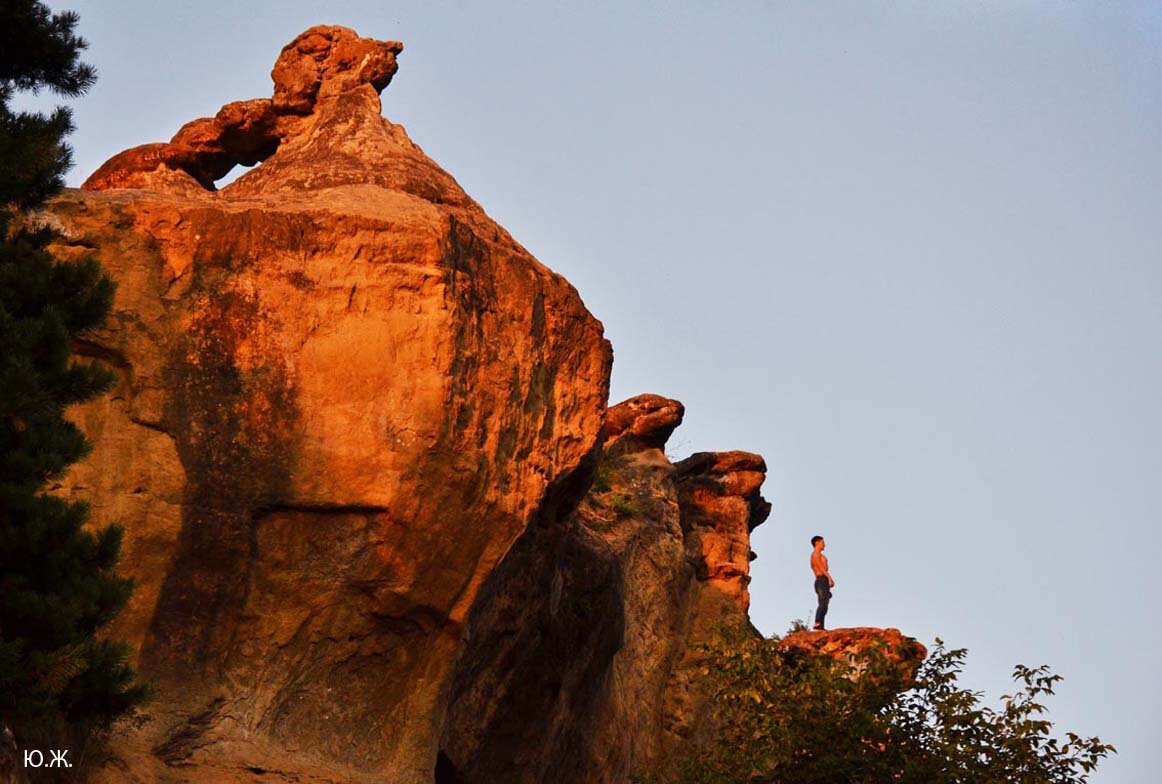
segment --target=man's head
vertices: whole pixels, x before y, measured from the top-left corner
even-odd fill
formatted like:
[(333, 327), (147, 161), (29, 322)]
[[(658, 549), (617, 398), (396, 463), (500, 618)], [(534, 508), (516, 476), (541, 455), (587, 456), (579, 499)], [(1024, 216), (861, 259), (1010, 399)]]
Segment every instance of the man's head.
[(813, 548), (817, 550), (823, 550), (825, 547), (825, 541), (823, 536), (818, 535), (811, 537), (811, 543)]

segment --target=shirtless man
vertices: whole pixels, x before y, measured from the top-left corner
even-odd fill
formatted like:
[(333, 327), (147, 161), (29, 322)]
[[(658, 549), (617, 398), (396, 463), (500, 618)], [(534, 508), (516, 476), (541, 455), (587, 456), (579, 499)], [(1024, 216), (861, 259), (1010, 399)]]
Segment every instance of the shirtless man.
[(815, 581), (814, 585), (818, 600), (818, 605), (815, 618), (814, 630), (824, 631), (824, 619), (828, 609), (831, 591), (835, 583), (829, 572), (828, 561), (823, 552), (825, 548), (825, 541), (822, 536), (816, 535), (810, 540), (813, 548), (810, 560), (811, 568), (815, 576)]

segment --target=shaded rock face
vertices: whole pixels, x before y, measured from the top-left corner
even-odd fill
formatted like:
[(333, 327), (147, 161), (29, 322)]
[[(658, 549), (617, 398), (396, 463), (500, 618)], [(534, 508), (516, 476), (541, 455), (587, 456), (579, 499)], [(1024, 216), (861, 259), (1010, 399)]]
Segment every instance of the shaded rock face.
[[(126, 529), (122, 570), (138, 579), (138, 590), (111, 632), (132, 642), (142, 672), (160, 686), (149, 724), (125, 740), (107, 777), (215, 781), (252, 777), (251, 768), (305, 780), (431, 782), (452, 664), (461, 645), (462, 625), (485, 580), (531, 522), (547, 526), (577, 502), (598, 442), (608, 391), (611, 348), (570, 283), (535, 261), (396, 126), (381, 117), (378, 93), (393, 75), (400, 44), (362, 39), (342, 27), (308, 30), (285, 49), (274, 69), (274, 98), (227, 105), (216, 117), (187, 124), (170, 143), (129, 150), (102, 167), (80, 191), (67, 191), (43, 218), (63, 231), (60, 256), (94, 253), (118, 283), (114, 314), (81, 351), (121, 371), (116, 392), (74, 412), (97, 446), (58, 489), (93, 501), (95, 523), (120, 522)], [(218, 192), (208, 189), (231, 165), (266, 158), (264, 164)]]
[[(749, 531), (766, 518), (771, 506), (758, 495), (764, 467), (759, 456), (742, 452), (698, 454), (674, 466), (662, 451), (666, 439), (681, 420), (683, 409), (679, 402), (647, 394), (608, 409), (605, 444), (591, 488), (572, 516), (551, 526), (531, 526), (487, 582), (468, 620), (468, 642), (458, 662), (441, 747), (441, 782), (627, 782), (633, 777), (661, 774), (702, 735), (707, 707), (697, 646), (721, 634), (720, 626), (742, 624), (756, 634), (740, 604), (748, 578)], [(718, 555), (742, 544), (744, 554), (736, 573), (719, 569)]]

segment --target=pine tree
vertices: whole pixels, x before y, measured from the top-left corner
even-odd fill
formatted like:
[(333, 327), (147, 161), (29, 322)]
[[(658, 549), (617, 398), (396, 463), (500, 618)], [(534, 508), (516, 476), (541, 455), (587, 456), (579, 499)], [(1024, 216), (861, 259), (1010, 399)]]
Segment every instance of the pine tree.
[(46, 487), (92, 449), (82, 432), (65, 418), (65, 407), (94, 398), (110, 388), (116, 376), (105, 367), (72, 359), (74, 339), (102, 325), (112, 305), (114, 286), (94, 259), (58, 263), (47, 250), (55, 234), (21, 218), (60, 190), (72, 156), (63, 138), (73, 129), (70, 111), (62, 106), (49, 115), (12, 111), (8, 104), (16, 92), (48, 89), (65, 96), (78, 96), (94, 83), (96, 72), (78, 59), (87, 42), (73, 33), (78, 20), (75, 13), (51, 13), (40, 1), (6, 0), (0, 13), (0, 720), (23, 746), (43, 747), (64, 741), (80, 743), (132, 711), (148, 694), (129, 665), (126, 645), (96, 636), (123, 605), (132, 591), (132, 581), (116, 575), (122, 531), (114, 525), (92, 533), (85, 528), (88, 505), (45, 494)]

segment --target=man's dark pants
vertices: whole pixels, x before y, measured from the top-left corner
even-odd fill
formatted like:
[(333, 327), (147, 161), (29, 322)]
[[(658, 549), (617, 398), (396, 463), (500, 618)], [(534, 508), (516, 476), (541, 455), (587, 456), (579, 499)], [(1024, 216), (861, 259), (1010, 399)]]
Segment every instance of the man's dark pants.
[(826, 576), (821, 575), (816, 577), (815, 584), (815, 589), (818, 599), (818, 605), (815, 617), (815, 626), (824, 627), (824, 619), (828, 609), (831, 592), (828, 579)]

